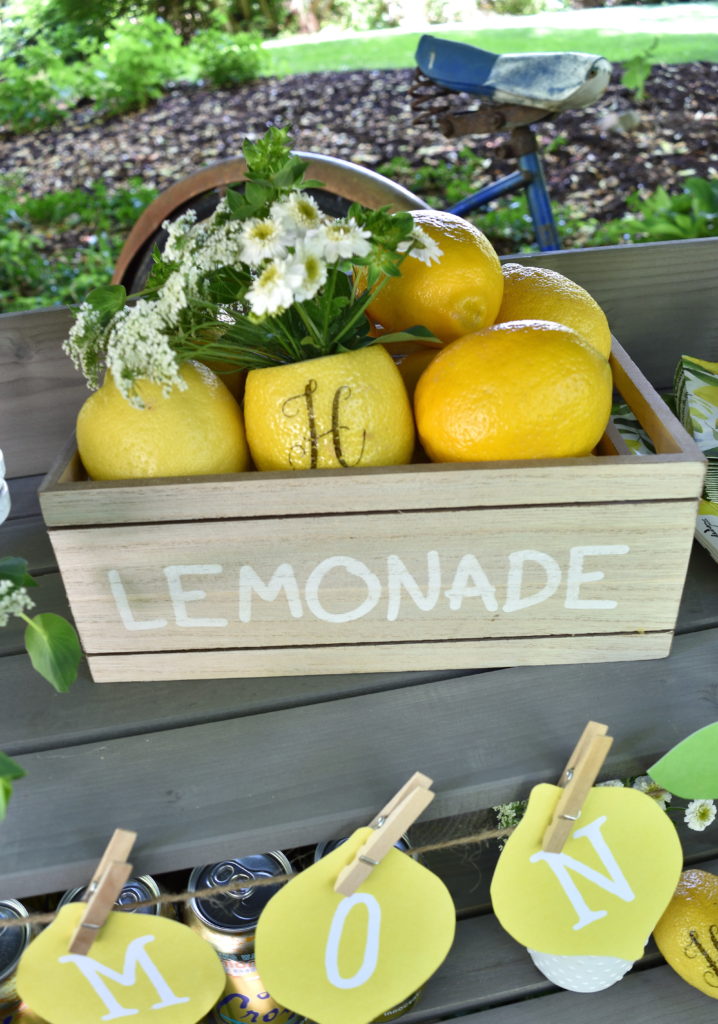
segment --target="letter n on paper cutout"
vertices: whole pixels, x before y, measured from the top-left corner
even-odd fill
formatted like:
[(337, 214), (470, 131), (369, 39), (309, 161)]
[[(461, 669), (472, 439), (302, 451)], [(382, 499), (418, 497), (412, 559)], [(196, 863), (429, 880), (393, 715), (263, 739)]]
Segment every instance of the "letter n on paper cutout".
[(573, 929), (578, 930), (608, 915), (608, 909), (590, 910), (569, 872), (579, 875), (599, 888), (625, 902), (633, 901), (635, 896), (601, 832), (601, 826), (606, 822), (606, 816), (601, 816), (589, 824), (573, 832), (573, 838), (587, 838), (604, 866), (608, 874), (604, 875), (568, 854), (540, 851), (529, 858), (531, 863), (546, 862), (554, 873), (565, 894), (576, 912), (578, 919)]

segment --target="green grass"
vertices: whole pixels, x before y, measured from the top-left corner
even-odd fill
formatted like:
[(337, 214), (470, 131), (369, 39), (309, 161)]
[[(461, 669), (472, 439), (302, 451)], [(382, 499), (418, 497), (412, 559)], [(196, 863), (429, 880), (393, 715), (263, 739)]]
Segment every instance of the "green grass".
[(698, 60), (718, 62), (718, 2), (706, 2), (633, 7), (625, 6), (549, 12), (528, 16), (477, 15), (483, 27), (479, 30), (461, 28), (454, 25), (430, 26), (416, 32), (397, 29), (358, 33), (328, 32), (309, 37), (294, 37), (266, 42), (263, 47), (265, 59), (264, 74), (280, 76), (318, 71), (412, 67), (417, 43), (422, 30), (500, 53), (559, 50), (574, 50), (600, 54), (616, 63), (644, 54), (655, 44), (650, 56), (652, 63), (683, 63)]

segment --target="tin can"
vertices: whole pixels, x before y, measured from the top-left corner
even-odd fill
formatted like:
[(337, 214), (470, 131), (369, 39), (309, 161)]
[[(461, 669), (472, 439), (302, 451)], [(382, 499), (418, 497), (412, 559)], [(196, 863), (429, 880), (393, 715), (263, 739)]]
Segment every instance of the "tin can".
[(252, 956), (247, 954), (236, 957), (221, 957), (227, 978), (224, 993), (212, 1011), (212, 1020), (218, 1024), (247, 1024), (253, 1022), (271, 1021), (275, 1024), (303, 1024), (304, 1018), (279, 1005), (266, 990), (257, 971), (256, 964)]
[(250, 887), (245, 884), (256, 879), (269, 879), (273, 877), (293, 874), (294, 870), (286, 855), (279, 850), (196, 867), (192, 870), (187, 887), (190, 893), (233, 885), (232, 889), (219, 892), (215, 895), (195, 896), (185, 904), (184, 922), (211, 945), (222, 957), (253, 953), (257, 921), (262, 911), (273, 894), (280, 888), (280, 884)]
[[(46, 1020), (38, 1016), (30, 1007), (23, 1003), (19, 1007), (11, 1017), (7, 1019), (7, 1024), (47, 1024)], [(0, 1018), (0, 1024), (6, 1024), (6, 1022)]]
[[(131, 877), (123, 887), (114, 906), (116, 910), (167, 917), (176, 920), (176, 911), (173, 903), (166, 902), (158, 902), (150, 905), (142, 906), (137, 905), (159, 897), (163, 894), (163, 890), (150, 875)], [(58, 909), (68, 903), (83, 900), (87, 886), (79, 886), (66, 891), (57, 905)]]
[(0, 1021), (5, 1016), (11, 1015), (19, 1006), (21, 1001), (18, 995), (15, 983), (16, 971), (20, 958), (32, 939), (34, 932), (29, 922), (21, 926), (11, 926), (3, 925), (2, 921), (17, 921), (28, 917), (28, 912), (23, 904), (13, 899), (2, 899), (0, 903)]
[[(315, 848), (313, 858), (315, 864), (326, 855), (332, 852), (340, 846), (345, 843), (348, 837), (342, 837), (342, 838), (327, 840), (319, 843)], [(401, 851), (409, 854), (411, 850), (411, 844), (407, 835), (403, 834), (393, 846)]]

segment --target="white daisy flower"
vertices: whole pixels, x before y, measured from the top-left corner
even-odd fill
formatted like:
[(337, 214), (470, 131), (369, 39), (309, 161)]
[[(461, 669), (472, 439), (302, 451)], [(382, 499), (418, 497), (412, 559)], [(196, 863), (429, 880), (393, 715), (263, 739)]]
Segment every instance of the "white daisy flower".
[(313, 247), (298, 245), (292, 257), (287, 260), (286, 269), (288, 282), (293, 291), (295, 300), (300, 302), (313, 298), (324, 284), (327, 278), (327, 265)]
[(715, 803), (711, 800), (693, 800), (687, 806), (684, 817), (684, 821), (690, 829), (697, 831), (703, 831), (712, 823), (716, 816), (716, 808)]
[(287, 243), (287, 237), (281, 225), (271, 218), (251, 218), (244, 223), (241, 233), (241, 239), (243, 247), (242, 260), (250, 266), (257, 266), (266, 260), (282, 256), (286, 253)]
[(35, 606), (24, 587), (17, 587), (11, 580), (3, 579), (0, 583), (0, 628), (7, 624), (10, 615), (19, 615)]
[(250, 304), (251, 312), (257, 316), (273, 315), (282, 311), (290, 306), (294, 300), (294, 293), (288, 276), (286, 262), (274, 258), (265, 268), (246, 293), (246, 299)]
[(365, 257), (371, 250), (370, 233), (359, 226), (352, 217), (347, 220), (332, 220), (321, 226), (307, 237), (307, 243), (318, 248), (321, 252), (323, 258), (329, 263), (335, 263), (340, 259), (350, 259), (354, 257)]
[(660, 786), (647, 775), (643, 775), (635, 779), (632, 787), (645, 793), (654, 800), (662, 810), (666, 810), (666, 806), (672, 799), (672, 794)]
[(400, 243), (397, 247), (397, 251), (404, 252), (412, 246), (409, 256), (419, 260), (428, 266), (435, 262), (439, 262), (443, 252), (439, 245), (431, 238), (425, 230), (418, 225), (414, 225), (410, 238)]
[(599, 787), (611, 787), (624, 788), (624, 783), (620, 780), (608, 780), (595, 784)]
[(270, 217), (281, 225), (286, 234), (294, 238), (300, 237), (309, 231), (319, 228), (323, 222), (323, 215), (315, 200), (307, 194), (302, 192), (294, 192), (286, 198), (274, 203), (270, 209)]

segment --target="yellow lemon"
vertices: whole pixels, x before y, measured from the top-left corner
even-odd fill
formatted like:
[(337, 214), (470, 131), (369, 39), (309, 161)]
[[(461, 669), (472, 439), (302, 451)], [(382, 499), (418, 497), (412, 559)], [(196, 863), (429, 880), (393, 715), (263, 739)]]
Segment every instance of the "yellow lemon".
[[(500, 306), (503, 290), (503, 280), (499, 258), (486, 236), (473, 224), (453, 214), (435, 210), (412, 211), (413, 219), (443, 251), (439, 261), (428, 265), (410, 253), (400, 264), (400, 276), (389, 278), (366, 309), (370, 319), (379, 323), (386, 332), (398, 331), (422, 324), (444, 343), (492, 324)], [(366, 280), (366, 271), (361, 267), (356, 273), (360, 287)]]
[(80, 457), (90, 477), (101, 480), (149, 477), (210, 475), (245, 471), (249, 462), (241, 409), (227, 388), (211, 370), (196, 361), (181, 366), (180, 374), (187, 386), (185, 390), (174, 388), (165, 398), (161, 386), (145, 380), (137, 381), (137, 391), (145, 407), (138, 409), (125, 400), (109, 372), (102, 386), (88, 398), (80, 409), (77, 420), (77, 441)]
[(419, 378), (414, 399), (417, 428), (424, 449), (432, 461), (481, 461), (571, 457), (588, 455), (602, 435), (611, 413), (612, 377), (608, 362), (568, 326), (533, 319), (497, 325), (466, 336), (441, 349)]
[(401, 375), (390, 355), (382, 346), (375, 344), (365, 348), (280, 366), (251, 370), (247, 376), (244, 407), (247, 438), (255, 466), (261, 470), (279, 470), (391, 465), (410, 462), (413, 448), (414, 428), (411, 407)]
[(419, 378), (429, 364), (437, 354), (439, 350), (435, 348), (422, 348), (422, 349), (411, 352), (400, 359), (397, 364), (401, 375), (403, 379), (409, 396), (412, 401)]
[(664, 913), (654, 930), (654, 937), (660, 951), (667, 962), (686, 982), (712, 998), (718, 998), (718, 876), (698, 869), (690, 869), (682, 873), (676, 891)]
[(611, 334), (606, 315), (594, 298), (581, 286), (558, 272), (545, 268), (508, 263), (503, 266), (504, 285), (502, 301), (494, 323), (526, 319), (539, 319), (556, 322), (572, 328), (605, 357), (611, 354)]

